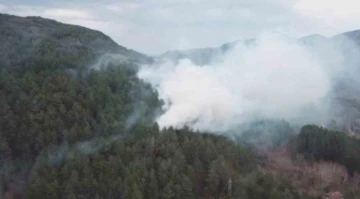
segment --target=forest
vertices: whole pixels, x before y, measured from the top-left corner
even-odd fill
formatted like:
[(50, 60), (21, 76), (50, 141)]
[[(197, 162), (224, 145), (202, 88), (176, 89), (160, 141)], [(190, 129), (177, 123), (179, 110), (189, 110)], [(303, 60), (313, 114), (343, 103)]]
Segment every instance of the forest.
[(327, 192), (340, 191), (348, 198), (360, 198), (360, 141), (341, 132), (327, 129), (313, 125), (306, 125), (301, 128), (299, 133), (286, 121), (271, 120), (257, 121), (233, 133), (241, 136), (234, 137), (194, 131), (186, 127), (179, 129), (172, 128), (160, 129), (154, 120), (162, 111), (163, 102), (159, 100), (158, 93), (148, 84), (137, 77), (137, 66), (131, 62), (116, 63), (111, 62), (92, 68), (95, 54), (88, 48), (75, 52), (64, 52), (58, 37), (41, 40), (38, 50), (33, 51), (34, 55), (24, 61), (18, 61), (16, 56), (9, 56), (7, 63), (0, 66), (0, 195), (4, 198), (28, 198), (75, 199), (94, 198), (98, 199), (125, 198), (143, 199), (224, 198), (259, 199), (307, 199), (318, 198)]
[[(340, 189), (350, 196), (355, 196), (360, 192), (353, 188), (359, 185), (357, 172), (359, 168), (359, 141), (341, 133), (311, 125), (303, 126), (298, 136), (291, 127), (286, 121), (265, 121), (255, 122), (236, 139), (203, 132), (194, 132), (187, 128), (177, 130), (172, 128), (160, 130), (153, 119), (161, 110), (162, 103), (153, 88), (136, 77), (136, 71), (131, 64), (111, 65), (97, 69), (62, 68), (61, 59), (56, 63), (38, 59), (28, 67), (32, 70), (15, 70), (3, 68), (0, 77), (1, 97), (0, 131), (3, 193), (6, 198), (177, 198), (247, 198), (251, 199), (278, 198), (315, 198), (328, 189)], [(336, 171), (344, 167), (342, 175), (346, 176), (346, 181), (329, 182), (312, 173), (294, 177), (294, 172), (287, 172), (294, 167), (299, 170), (314, 169), (312, 164), (318, 164), (329, 167)], [(321, 188), (308, 192), (301, 189), (310, 190), (309, 183), (299, 184), (287, 181), (298, 178), (321, 184)], [(297, 165), (300, 154), (309, 165)], [(265, 146), (272, 152), (263, 152), (256, 146)], [(285, 158), (289, 162), (276, 162), (277, 158)], [(263, 129), (269, 129), (268, 133), (264, 135)], [(286, 149), (286, 154), (281, 153), (281, 149)]]

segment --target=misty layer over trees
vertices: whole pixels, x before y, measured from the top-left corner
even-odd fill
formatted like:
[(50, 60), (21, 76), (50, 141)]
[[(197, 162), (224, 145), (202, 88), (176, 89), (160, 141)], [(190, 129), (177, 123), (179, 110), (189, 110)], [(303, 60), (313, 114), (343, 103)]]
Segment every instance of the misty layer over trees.
[[(0, 40), (6, 38), (0, 45), (0, 115), (0, 192), (1, 198), (67, 198), (71, 199), (90, 198), (154, 198), (158, 199), (183, 198), (302, 199), (317, 198), (327, 192), (340, 191), (348, 198), (355, 198), (360, 196), (360, 145), (353, 128), (344, 129), (343, 124), (357, 120), (357, 95), (353, 91), (359, 84), (355, 81), (356, 73), (351, 72), (355, 59), (343, 61), (342, 53), (333, 48), (313, 50), (305, 49), (291, 39), (287, 40), (272, 35), (263, 37), (255, 47), (250, 49), (240, 45), (223, 45), (220, 50), (210, 50), (211, 54), (217, 54), (215, 64), (205, 63), (211, 59), (184, 60), (175, 63), (158, 61), (166, 56), (151, 58), (118, 45), (102, 33), (81, 27), (67, 25), (40, 18), (23, 18), (0, 14)], [(323, 104), (329, 96), (343, 108), (330, 111)], [(338, 66), (344, 63), (347, 67), (343, 75), (351, 78), (347, 81), (340, 77)], [(325, 122), (329, 129), (305, 123)], [(333, 55), (325, 63), (319, 58)], [(344, 133), (339, 130), (350, 130), (354, 134)], [(328, 113), (337, 117), (329, 118), (325, 117)], [(269, 64), (268, 68), (262, 69), (262, 64)], [(254, 45), (251, 40), (245, 45)], [(241, 67), (234, 67), (242, 62)], [(294, 80), (291, 75), (298, 75)]]
[[(265, 118), (286, 119), (293, 124), (302, 125), (309, 123), (322, 124), (327, 125), (332, 120), (337, 121), (339, 126), (350, 124), (351, 120), (359, 117), (359, 110), (351, 108), (358, 105), (355, 99), (359, 97), (358, 93), (357, 84), (359, 77), (358, 66), (360, 62), (359, 56), (360, 52), (359, 47), (351, 38), (344, 36), (339, 36), (329, 39), (324, 37), (310, 36), (298, 40), (274, 33), (264, 33), (255, 40), (234, 43), (224, 52), (219, 49), (220, 59), (216, 56), (206, 64), (198, 65), (194, 58), (190, 56), (179, 59), (164, 56), (162, 60), (142, 67), (138, 74), (140, 78), (150, 83), (158, 90), (160, 97), (165, 103), (166, 112), (157, 119), (160, 127), (180, 127), (187, 125), (194, 129), (218, 132), (224, 132), (237, 128), (239, 124), (246, 123), (253, 120)], [(202, 51), (206, 55), (206, 50), (198, 49)], [(207, 55), (213, 57), (213, 52)]]

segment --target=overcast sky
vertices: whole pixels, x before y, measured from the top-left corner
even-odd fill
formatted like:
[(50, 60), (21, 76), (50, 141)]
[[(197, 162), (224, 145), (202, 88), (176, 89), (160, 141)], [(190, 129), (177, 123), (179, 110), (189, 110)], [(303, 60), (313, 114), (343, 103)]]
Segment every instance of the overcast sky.
[(265, 31), (276, 31), (294, 37), (299, 37), (316, 33), (329, 36), (342, 32), (356, 29), (360, 29), (360, 0), (222, 0), (122, 0), (118, 1), (112, 0), (97, 1), (93, 0), (60, 0), (55, 2), (43, 0), (0, 0), (0, 12), (24, 16), (40, 16), (57, 20), (62, 22), (80, 25), (99, 30), (110, 36), (119, 44), (132, 49), (149, 54), (159, 54), (174, 49), (182, 49), (217, 46), (230, 41), (253, 38)]

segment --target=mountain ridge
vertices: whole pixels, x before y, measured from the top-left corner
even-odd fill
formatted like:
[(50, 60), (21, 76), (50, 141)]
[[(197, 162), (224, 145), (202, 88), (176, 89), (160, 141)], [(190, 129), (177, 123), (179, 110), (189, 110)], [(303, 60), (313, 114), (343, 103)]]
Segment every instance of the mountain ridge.
[[(197, 48), (188, 49), (184, 50), (171, 50), (164, 53), (159, 56), (158, 55), (158, 59), (165, 59), (173, 61), (177, 63), (181, 59), (185, 58), (191, 60), (194, 64), (199, 65), (204, 65), (208, 64), (212, 61), (211, 57), (215, 55), (219, 60), (219, 56), (230, 51), (236, 44), (242, 43), (245, 45), (250, 45), (257, 41), (256, 37), (251, 39), (243, 40), (237, 40), (232, 42), (228, 42), (221, 45), (217, 47)], [(317, 43), (332, 42), (346, 38), (357, 41), (358, 44), (360, 44), (360, 29), (345, 32), (337, 34), (331, 37), (327, 37), (320, 34), (313, 34), (298, 38), (297, 37), (297, 41), (303, 44), (312, 46)]]
[[(100, 31), (87, 28), (81, 26), (62, 23), (55, 20), (34, 16), (22, 17), (0, 13), (0, 43), (2, 44), (0, 47), (0, 64), (4, 66), (12, 67), (15, 65), (22, 65), (37, 53), (41, 53), (42, 47), (54, 47), (61, 55), (90, 58), (95, 59), (105, 54), (116, 54), (121, 55), (128, 61), (138, 63), (148, 63), (152, 61), (152, 57), (146, 55), (124, 47), (119, 45), (111, 39), (111, 38)], [(18, 59), (13, 59), (11, 58), (18, 55)]]
[[(12, 56), (17, 53), (29, 52), (24, 49), (21, 51), (15, 51), (13, 54), (9, 55), (4, 48), (4, 46), (11, 45), (17, 40), (7, 34), (11, 33), (15, 33), (15, 36), (31, 40), (28, 45), (38, 45), (42, 39), (50, 37), (60, 38), (61, 41), (67, 41), (62, 45), (64, 46), (68, 45), (77, 47), (82, 46), (88, 47), (96, 51), (97, 56), (105, 54), (115, 54), (120, 55), (129, 61), (141, 64), (147, 64), (152, 63), (157, 60), (162, 60), (167, 59), (176, 62), (184, 58), (189, 59), (197, 65), (205, 65), (210, 63), (210, 61), (218, 60), (223, 55), (230, 51), (236, 44), (241, 43), (248, 45), (255, 43), (257, 38), (253, 38), (244, 40), (236, 40), (231, 42), (227, 42), (217, 47), (204, 47), (181, 50), (169, 50), (157, 56), (150, 56), (125, 47), (120, 45), (107, 35), (98, 30), (85, 27), (78, 25), (67, 24), (58, 21), (37, 16), (30, 16), (22, 17), (8, 14), (0, 13), (0, 20), (2, 22), (0, 26), (0, 43), (3, 43), (0, 47), (0, 57), (2, 61), (6, 60), (6, 56)], [(345, 36), (356, 40), (360, 42), (360, 29), (337, 34), (331, 37), (326, 37), (319, 34), (313, 34), (296, 39), (303, 43), (310, 44), (316, 41), (336, 40), (337, 39)], [(85, 46), (84, 41), (79, 41), (80, 36), (83, 37), (88, 36), (94, 38), (93, 42), (91, 39), (85, 40), (90, 43)], [(71, 35), (74, 30), (84, 33), (85, 32), (92, 33), (89, 35), (83, 35), (79, 34)], [(77, 40), (69, 42), (64, 39), (70, 36), (74, 36)], [(54, 33), (54, 30), (59, 31), (58, 33)]]

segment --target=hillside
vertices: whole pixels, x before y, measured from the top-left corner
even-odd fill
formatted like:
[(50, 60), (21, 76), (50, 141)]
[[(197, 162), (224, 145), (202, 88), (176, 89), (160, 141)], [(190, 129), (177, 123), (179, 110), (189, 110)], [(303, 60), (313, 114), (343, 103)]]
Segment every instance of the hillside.
[[(55, 149), (56, 156), (51, 160), (58, 164), (63, 163), (65, 157), (71, 157), (71, 151), (66, 152), (66, 147), (80, 144), (85, 153), (96, 152), (96, 148), (91, 145), (87, 149), (85, 143), (95, 140), (104, 140), (100, 148), (123, 136), (141, 131), (149, 131), (156, 128), (153, 119), (161, 107), (161, 102), (150, 86), (136, 77), (136, 64), (150, 62), (151, 58), (118, 45), (107, 36), (100, 32), (77, 26), (62, 24), (52, 20), (35, 17), (19, 17), (1, 14), (0, 19), (0, 185), (0, 196), (7, 198), (23, 198), (14, 194), (23, 194), (26, 189), (32, 173), (40, 154), (46, 154)], [(105, 55), (115, 56), (117, 62), (107, 62)], [(94, 64), (99, 63), (99, 57), (104, 67), (94, 68)]]
[(75, 61), (82, 65), (91, 64), (91, 61), (95, 61), (100, 56), (106, 54), (115, 54), (120, 57), (125, 61), (129, 61), (139, 63), (148, 63), (153, 59), (145, 55), (118, 45), (109, 37), (98, 31), (78, 26), (65, 24), (52, 20), (39, 17), (20, 17), (0, 13), (0, 67), (19, 67), (24, 65), (37, 56), (41, 56), (47, 53), (46, 51), (54, 51), (65, 59), (70, 59)]
[[(111, 198), (162, 199), (205, 198), (283, 199), (313, 199), (332, 191), (341, 191), (347, 199), (359, 197), (359, 141), (342, 133), (309, 125), (302, 127), (299, 134), (287, 121), (257, 121), (235, 132), (238, 136), (231, 139), (224, 135), (214, 135), (207, 132), (195, 132), (187, 128), (179, 129), (169, 128), (161, 130), (155, 120), (162, 111), (163, 104), (154, 88), (137, 77), (137, 63), (151, 63), (152, 58), (120, 46), (103, 33), (78, 26), (62, 24), (55, 21), (36, 17), (19, 17), (0, 14), (0, 198), (9, 199), (67, 198), (72, 199), (88, 198), (105, 199)], [(221, 54), (228, 51), (235, 43), (223, 44), (219, 49), (200, 49), (189, 51), (184, 55), (193, 54), (199, 63), (206, 64), (209, 60), (208, 55)], [(107, 62), (105, 55), (121, 57), (129, 61)], [(102, 67), (89, 67), (100, 59)], [(177, 52), (169, 52), (167, 56), (177, 56)], [(255, 40), (248, 40), (249, 45)]]

